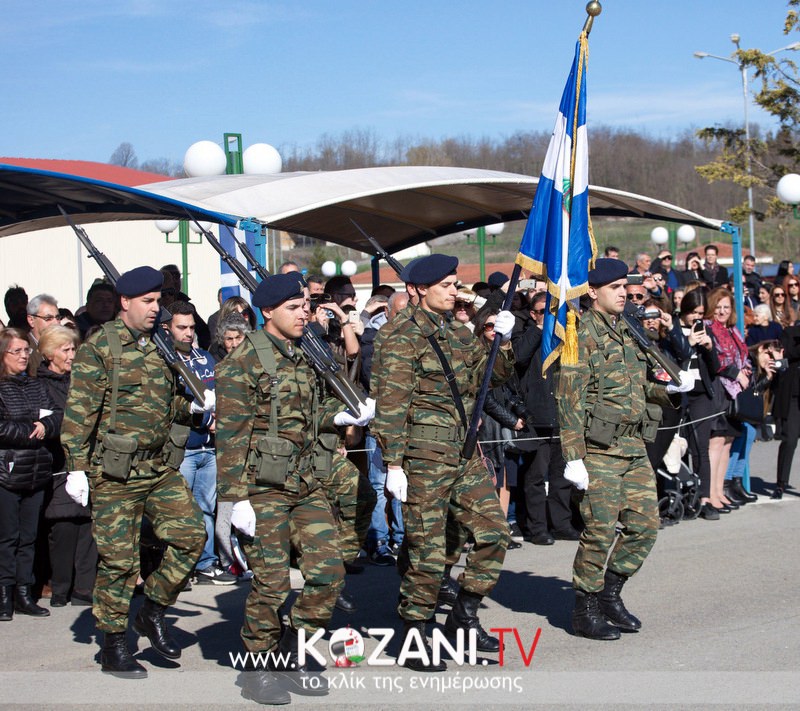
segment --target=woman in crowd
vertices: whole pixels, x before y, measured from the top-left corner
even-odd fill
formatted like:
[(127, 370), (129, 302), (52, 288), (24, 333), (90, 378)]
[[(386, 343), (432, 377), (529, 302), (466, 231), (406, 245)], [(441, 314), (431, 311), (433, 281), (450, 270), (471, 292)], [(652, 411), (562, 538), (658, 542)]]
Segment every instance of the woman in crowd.
[[(726, 411), (729, 402), (749, 386), (752, 375), (752, 368), (747, 347), (735, 326), (736, 320), (731, 292), (726, 287), (719, 287), (709, 293), (706, 315), (706, 327), (712, 338), (719, 359), (718, 382), (722, 387), (717, 388), (715, 403), (719, 405), (719, 410)], [(724, 513), (739, 507), (724, 494), (724, 482), (729, 460), (731, 444), (743, 431), (736, 423), (725, 417), (725, 423), (716, 424), (712, 429), (709, 450), (711, 469), (711, 504)], [(715, 506), (718, 501), (722, 506)]]
[(776, 285), (772, 290), (770, 300), (770, 305), (772, 313), (772, 320), (776, 322), (785, 328), (793, 324), (796, 319), (787, 305), (787, 293), (782, 285)]
[(713, 428), (722, 429), (725, 425), (725, 416), (710, 417), (719, 411), (716, 392), (722, 388), (716, 381), (716, 374), (719, 369), (719, 363), (711, 338), (703, 321), (707, 308), (705, 289), (696, 289), (686, 293), (681, 304), (680, 320), (683, 331), (693, 351), (688, 368), (696, 376), (693, 390), (687, 394), (687, 415), (690, 423), (688, 439), (695, 472), (700, 480), (700, 517), (709, 520), (718, 520), (721, 502), (712, 496), (711, 483), (711, 465), (709, 453), (709, 442)]
[(788, 369), (780, 373), (773, 389), (775, 395), (773, 407), (773, 413), (776, 423), (776, 438), (780, 440), (777, 465), (776, 487), (772, 495), (772, 499), (781, 499), (788, 485), (792, 463), (800, 433), (800, 323), (784, 329), (781, 339), (785, 357), (788, 361)]
[(779, 340), (783, 330), (780, 324), (772, 320), (772, 313), (770, 307), (765, 304), (757, 304), (752, 313), (753, 319), (753, 323), (747, 330), (746, 343), (749, 347), (763, 341), (774, 341)]
[(220, 362), (242, 342), (247, 334), (253, 330), (250, 321), (242, 313), (233, 308), (225, 316), (221, 315), (217, 322), (217, 327), (213, 342), (209, 350), (216, 362)]
[(791, 275), (787, 275), (784, 279), (782, 285), (786, 295), (786, 304), (795, 321), (800, 313), (800, 280), (797, 276)]
[(672, 296), (672, 307), (673, 305), (672, 313), (677, 319), (680, 314), (681, 303), (685, 293), (683, 286), (681, 286), (673, 291)]
[[(52, 491), (45, 506), (45, 517), (49, 523), (49, 547), (51, 572), (50, 583), (52, 591), (50, 607), (64, 607), (71, 597), (72, 605), (91, 605), (97, 562), (97, 551), (92, 532), (91, 512), (88, 506), (82, 506), (74, 502), (65, 491), (66, 478), (64, 454), (58, 440), (54, 439), (48, 447), (53, 457), (53, 470)], [(69, 387), (72, 365), (79, 342), (78, 330), (63, 326), (52, 326), (43, 332), (38, 347), (43, 359), (37, 371), (37, 377), (45, 386), (57, 409), (57, 426), (59, 431)]]
[(32, 350), (24, 332), (14, 328), (6, 328), (0, 335), (0, 451), (0, 621), (11, 620), (14, 612), (40, 617), (49, 616), (49, 610), (37, 605), (30, 592), (34, 579), (34, 551), (45, 488), (52, 475), (52, 457), (45, 443), (57, 436), (55, 407), (43, 382), (30, 376), (28, 372)]
[(476, 313), (476, 308), (475, 303), (477, 296), (475, 292), (465, 287), (459, 287), (455, 303), (453, 309), (453, 315), (455, 320), (466, 326), (469, 330), (474, 332), (474, 320)]
[[(756, 436), (756, 426), (748, 422), (741, 422), (742, 432), (732, 443), (730, 459), (725, 479), (724, 492), (732, 501), (744, 504), (757, 501), (758, 497), (744, 489), (743, 480), (751, 449)], [(771, 388), (776, 370), (775, 362), (783, 357), (783, 350), (779, 341), (767, 340), (750, 345), (749, 353), (751, 361), (754, 365), (754, 392), (761, 393), (764, 398), (764, 414), (768, 413), (771, 397)]]
[[(516, 387), (518, 383), (515, 375), (504, 384), (489, 390), (484, 406), (484, 416), (479, 435), (480, 439), (487, 443), (481, 445), (483, 454), (491, 459), (494, 467), (496, 478), (496, 488), (503, 512), (508, 516), (511, 503), (512, 490), (517, 484), (517, 467), (512, 463), (508, 466), (506, 450), (513, 437), (513, 433), (522, 431), (525, 426), (524, 405)], [(483, 346), (489, 349), (495, 337), (494, 326), (498, 310), (486, 305), (478, 311), (475, 318), (475, 332)], [(521, 547), (520, 542), (512, 540), (509, 548), (513, 549)], [(512, 510), (513, 522), (517, 521)]]
[(785, 277), (794, 275), (794, 263), (790, 260), (782, 260), (779, 264), (778, 270), (772, 282), (776, 285), (782, 285)]
[(702, 274), (702, 263), (699, 254), (693, 251), (687, 254), (685, 271), (683, 275), (683, 284), (685, 285), (692, 281), (704, 282)]
[(771, 292), (772, 290), (772, 284), (763, 280), (758, 291), (758, 302), (761, 304), (765, 304), (770, 307)]

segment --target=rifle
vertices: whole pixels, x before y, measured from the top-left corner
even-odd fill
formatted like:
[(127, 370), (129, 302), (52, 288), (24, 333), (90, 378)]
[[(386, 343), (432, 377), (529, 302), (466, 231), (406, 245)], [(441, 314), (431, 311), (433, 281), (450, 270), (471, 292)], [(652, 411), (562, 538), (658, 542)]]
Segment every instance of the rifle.
[[(169, 320), (171, 316), (165, 307), (161, 307), (150, 335), (160, 355), (171, 368), (181, 376), (198, 402), (203, 403), (205, 399), (205, 388), (203, 384), (194, 373), (184, 362), (176, 352), (170, 335), (161, 327), (162, 323)], [(120, 276), (119, 272), (105, 255), (97, 249), (84, 229), (74, 223), (70, 216), (62, 207), (58, 205), (60, 211), (80, 241), (86, 249), (90, 258), (94, 259), (111, 285), (115, 286)]]
[(626, 301), (625, 308), (620, 315), (627, 325), (629, 331), (640, 347), (647, 355), (658, 363), (669, 375), (676, 385), (681, 385), (680, 370), (675, 363), (665, 356), (646, 334), (638, 318), (637, 309), (630, 301)]
[[(341, 401), (355, 414), (359, 413), (361, 404), (365, 404), (364, 399), (343, 372), (328, 346), (310, 326), (306, 324), (299, 345), (315, 372), (322, 378)], [(224, 249), (217, 238), (209, 231), (203, 228), (197, 221), (190, 217), (201, 231), (209, 243), (236, 276), (243, 287), (253, 294), (258, 286), (256, 279), (244, 265)], [(262, 278), (269, 276), (269, 272), (257, 262), (247, 246), (232, 236), (243, 255)]]
[(395, 258), (386, 252), (378, 242), (370, 235), (354, 220), (351, 217), (350, 220), (353, 224), (370, 244), (376, 252), (376, 256), (383, 259), (396, 273), (399, 277), (403, 269), (403, 265)]

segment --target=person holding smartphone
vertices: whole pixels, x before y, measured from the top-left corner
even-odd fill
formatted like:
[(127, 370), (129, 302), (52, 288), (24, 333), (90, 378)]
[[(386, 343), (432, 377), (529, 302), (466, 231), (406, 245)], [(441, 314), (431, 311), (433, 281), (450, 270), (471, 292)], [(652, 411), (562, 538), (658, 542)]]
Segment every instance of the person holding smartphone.
[(689, 423), (688, 436), (694, 471), (700, 479), (700, 518), (707, 520), (719, 520), (721, 503), (718, 499), (712, 499), (709, 442), (713, 427), (721, 428), (725, 425), (724, 416), (709, 417), (719, 410), (715, 406), (715, 396), (722, 388), (715, 380), (720, 367), (716, 351), (703, 321), (707, 306), (705, 289), (695, 289), (686, 293), (681, 303), (680, 320), (683, 331), (692, 349), (688, 369), (695, 374), (695, 386), (687, 395), (687, 415)]

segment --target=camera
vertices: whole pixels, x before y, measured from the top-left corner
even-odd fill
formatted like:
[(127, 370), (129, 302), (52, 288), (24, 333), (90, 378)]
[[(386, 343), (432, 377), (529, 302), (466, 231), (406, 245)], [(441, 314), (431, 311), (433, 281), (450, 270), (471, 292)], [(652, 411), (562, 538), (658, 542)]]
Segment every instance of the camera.
[(514, 397), (509, 404), (510, 409), (518, 418), (523, 419), (528, 417), (527, 409), (526, 409), (524, 401), (518, 397)]
[(773, 364), (775, 372), (778, 373), (785, 372), (788, 368), (789, 364), (787, 359), (783, 358), (781, 359), (775, 359)]
[(648, 309), (643, 311), (643, 313), (641, 317), (643, 320), (648, 319), (659, 319), (662, 313), (657, 309)]
[(627, 284), (632, 285), (643, 285), (644, 277), (642, 274), (627, 274)]
[(311, 311), (314, 311), (325, 303), (328, 303), (332, 301), (332, 295), (324, 293), (315, 295), (310, 298), (310, 305)]

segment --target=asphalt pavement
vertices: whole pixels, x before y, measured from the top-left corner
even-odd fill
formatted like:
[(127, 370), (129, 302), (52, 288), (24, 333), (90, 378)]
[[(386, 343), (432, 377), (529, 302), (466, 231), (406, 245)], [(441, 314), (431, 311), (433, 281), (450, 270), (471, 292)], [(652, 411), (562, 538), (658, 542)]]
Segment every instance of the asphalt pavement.
[[(499, 583), (480, 615), (485, 627), (506, 630), (502, 665), (498, 655), (481, 654), (459, 666), (451, 660), (444, 674), (418, 674), (392, 664), (399, 649), (395, 638), (378, 654), (380, 629), (401, 630), (395, 611), (399, 581), (395, 569), (366, 565), (363, 574), (347, 576), (347, 589), (360, 608), (351, 617), (336, 612), (329, 630), (350, 626), (363, 636), (366, 657), (373, 656), (382, 666), (364, 661), (349, 670), (330, 666), (326, 674), (335, 687), (326, 698), (293, 695), (292, 704), (327, 708), (436, 708), (453, 705), (485, 709), (507, 707), (578, 709), (599, 708), (800, 708), (800, 608), (799, 597), (800, 489), (790, 489), (781, 501), (770, 501), (778, 443), (755, 443), (751, 458), (752, 487), (760, 500), (715, 521), (684, 521), (661, 531), (651, 556), (623, 590), (626, 604), (644, 623), (641, 631), (607, 643), (571, 636), (571, 565), (577, 543), (561, 541), (547, 547), (528, 544), (509, 552)], [(191, 710), (258, 707), (241, 697), (230, 655), (241, 651), (239, 635), (248, 583), (228, 587), (198, 586), (182, 594), (167, 616), (184, 651), (180, 661), (163, 660), (132, 632), (128, 641), (150, 673), (146, 680), (122, 680), (100, 673), (91, 608), (70, 606), (54, 609), (46, 620), (20, 616), (0, 625), (0, 706), (23, 708), (141, 709), (152, 706)], [(329, 645), (324, 639), (314, 646), (326, 657)], [(800, 488), (796, 461), (791, 481)], [(298, 589), (303, 580), (293, 571), (293, 587)], [(134, 614), (142, 599), (137, 597), (132, 608)], [(439, 626), (446, 616), (437, 614)]]

